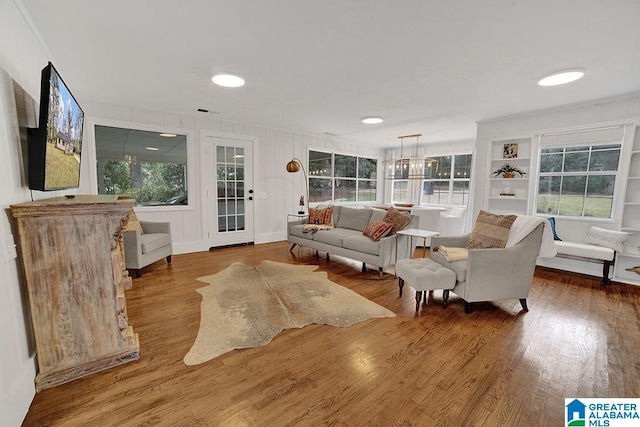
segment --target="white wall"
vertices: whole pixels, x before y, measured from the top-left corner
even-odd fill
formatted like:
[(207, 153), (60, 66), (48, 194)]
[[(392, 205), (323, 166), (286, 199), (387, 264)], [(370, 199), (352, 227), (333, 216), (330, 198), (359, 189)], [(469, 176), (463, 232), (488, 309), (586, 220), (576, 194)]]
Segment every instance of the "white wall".
[(288, 174), (285, 168), (286, 163), (294, 157), (300, 158), (306, 165), (308, 149), (318, 149), (367, 156), (382, 159), (383, 150), (317, 136), (312, 136), (289, 131), (272, 129), (225, 121), (206, 114), (183, 115), (108, 104), (80, 99), (79, 102), (88, 118), (83, 146), (83, 167), (87, 166), (88, 178), (83, 180), (79, 193), (95, 193), (97, 186), (94, 145), (92, 124), (102, 124), (161, 131), (171, 131), (187, 134), (189, 155), (189, 207), (160, 207), (136, 208), (136, 213), (140, 220), (170, 221), (175, 254), (207, 250), (211, 246), (205, 236), (202, 213), (202, 180), (206, 178), (208, 173), (215, 174), (215, 166), (203, 164), (202, 142), (203, 133), (216, 133), (226, 137), (234, 137), (253, 140), (254, 160), (254, 196), (266, 192), (266, 198), (254, 197), (255, 218), (254, 223), (256, 244), (286, 239), (286, 226), (287, 214), (298, 211), (299, 195), (305, 193), (304, 180), (301, 174)]
[[(26, 126), (36, 126), (36, 106), (34, 100), (39, 98), (40, 84), (40, 71), (47, 63), (48, 59), (12, 0), (0, 0), (0, 102), (0, 181), (1, 185), (0, 202), (4, 214), (0, 217), (0, 237), (16, 236), (9, 210), (9, 205), (29, 201), (31, 197), (27, 189), (25, 171), (22, 161), (23, 138)], [(20, 425), (35, 394), (34, 378), (35, 374), (34, 348), (25, 286), (18, 260), (5, 261), (1, 247), (0, 250), (0, 326), (0, 392), (0, 426), (16, 426)]]
[[(182, 130), (190, 136), (191, 161), (189, 165), (191, 182), (189, 188), (193, 206), (186, 209), (139, 209), (140, 219), (171, 221), (176, 253), (205, 250), (209, 247), (203, 236), (200, 200), (196, 196), (201, 193), (201, 172), (214, 168), (200, 163), (200, 141), (203, 131), (218, 132), (228, 136), (248, 137), (254, 141), (254, 189), (256, 193), (266, 193), (266, 198), (255, 198), (255, 242), (260, 243), (285, 239), (287, 213), (297, 211), (298, 195), (304, 193), (303, 178), (297, 174), (288, 174), (285, 169), (286, 162), (295, 156), (306, 162), (308, 148), (313, 148), (381, 158), (381, 150), (326, 138), (229, 122), (205, 115), (188, 116), (99, 103), (80, 99), (86, 118), (80, 189), (63, 193), (91, 194), (96, 192), (95, 152), (92, 124), (101, 121), (147, 127), (173, 128)], [(0, 181), (2, 185), (0, 200), (4, 213), (0, 219), (0, 238), (17, 237), (9, 210), (10, 205), (38, 199), (60, 196), (61, 192), (30, 192), (27, 187), (26, 172), (23, 156), (26, 145), (26, 128), (37, 126), (41, 70), (51, 59), (14, 2), (10, 0), (0, 0), (0, 77)], [(19, 259), (5, 262), (0, 247), (0, 275), (3, 279), (0, 285), (0, 386), (0, 427), (20, 425), (35, 394), (34, 380), (36, 373), (35, 355), (25, 283)], [(64, 76), (64, 68), (57, 68)], [(73, 82), (67, 82), (73, 89)]]
[[(488, 168), (490, 156), (490, 142), (496, 140), (515, 139), (525, 137), (529, 138), (539, 134), (618, 124), (632, 124), (630, 133), (626, 135), (621, 156), (622, 164), (616, 192), (617, 198), (614, 202), (614, 218), (610, 220), (557, 218), (556, 221), (559, 232), (565, 240), (584, 241), (590, 225), (596, 225), (606, 228), (619, 229), (621, 223), (622, 205), (628, 170), (628, 157), (633, 139), (633, 127), (640, 124), (640, 94), (631, 94), (623, 97), (601, 100), (562, 108), (479, 122), (477, 136), (476, 159), (473, 172), (472, 213), (467, 219), (467, 226), (470, 230), (480, 209), (486, 209), (488, 185), (491, 172)], [(550, 260), (538, 259), (541, 265), (564, 269), (598, 276), (602, 274), (602, 266), (598, 264), (555, 258)]]

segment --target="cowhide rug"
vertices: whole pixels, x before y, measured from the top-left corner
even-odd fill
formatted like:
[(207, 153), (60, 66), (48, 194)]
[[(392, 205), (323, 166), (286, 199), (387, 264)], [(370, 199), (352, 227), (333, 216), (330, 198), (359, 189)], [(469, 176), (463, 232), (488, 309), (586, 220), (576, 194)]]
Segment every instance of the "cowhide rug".
[(210, 285), (196, 290), (202, 295), (200, 327), (193, 346), (184, 358), (185, 365), (193, 365), (205, 362), (233, 349), (256, 347), (267, 344), (279, 333), (287, 328), (299, 328), (313, 323), (342, 327), (346, 327), (371, 318), (396, 316), (393, 312), (370, 301), (356, 293), (328, 280), (326, 272), (313, 272), (319, 266), (302, 266), (285, 264), (266, 260), (256, 267), (235, 263), (219, 273), (196, 279)]

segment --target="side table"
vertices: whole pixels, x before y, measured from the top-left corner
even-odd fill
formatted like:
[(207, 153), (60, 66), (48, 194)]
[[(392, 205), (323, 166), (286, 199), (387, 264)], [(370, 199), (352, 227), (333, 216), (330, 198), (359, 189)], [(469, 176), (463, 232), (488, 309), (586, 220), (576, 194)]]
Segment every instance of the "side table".
[[(308, 217), (308, 213), (301, 213), (303, 214), (297, 213), (291, 213), (287, 214), (287, 222), (289, 222), (303, 219)], [(293, 243), (290, 248), (289, 251), (290, 253), (295, 248), (296, 244), (297, 243)]]
[[(423, 259), (426, 255), (426, 239), (432, 237), (440, 235), (437, 231), (424, 230), (420, 229), (404, 229), (397, 232), (396, 234), (401, 235), (405, 235), (410, 236), (411, 247), (414, 248), (416, 247), (413, 245), (413, 237), (423, 238)], [(396, 263), (397, 261), (397, 240), (396, 238)]]

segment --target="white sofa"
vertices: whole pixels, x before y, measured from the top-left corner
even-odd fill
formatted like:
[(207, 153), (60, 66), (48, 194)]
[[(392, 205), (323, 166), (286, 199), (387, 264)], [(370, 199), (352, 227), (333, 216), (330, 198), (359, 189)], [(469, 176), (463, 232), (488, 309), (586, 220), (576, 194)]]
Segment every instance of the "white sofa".
[[(304, 231), (305, 220), (292, 221), (288, 223), (287, 239), (292, 244), (290, 251), (297, 245), (309, 247), (325, 253), (328, 260), (330, 253), (363, 262), (362, 270), (366, 272), (366, 264), (374, 265), (378, 267), (380, 277), (382, 278), (384, 268), (395, 263), (397, 259), (410, 258), (413, 253), (409, 236), (395, 235), (384, 237), (376, 242), (362, 234), (365, 227), (370, 223), (376, 220), (382, 220), (386, 214), (385, 210), (369, 208), (353, 208), (342, 206), (333, 206), (333, 218), (334, 228), (330, 230), (321, 230), (314, 233)], [(410, 215), (411, 220), (404, 229), (418, 228), (420, 218)]]

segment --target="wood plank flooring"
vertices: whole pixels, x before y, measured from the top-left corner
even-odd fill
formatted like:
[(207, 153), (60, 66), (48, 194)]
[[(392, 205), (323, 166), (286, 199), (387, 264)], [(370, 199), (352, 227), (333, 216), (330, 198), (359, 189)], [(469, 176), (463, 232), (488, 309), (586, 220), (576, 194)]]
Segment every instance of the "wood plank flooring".
[[(530, 312), (524, 314), (517, 300), (475, 304), (473, 314), (465, 315), (462, 301), (452, 293), (447, 310), (441, 307), (442, 291), (436, 291), (416, 318), (413, 288), (406, 286), (402, 298), (398, 297), (397, 279), (389, 273), (380, 281), (376, 268), (362, 274), (361, 264), (338, 257), (314, 257), (311, 248), (295, 249), (291, 254), (286, 242), (220, 249), (209, 252), (173, 256), (172, 266), (160, 261), (147, 268), (127, 293), (129, 322), (140, 337), (140, 360), (37, 393), (23, 425), (28, 426), (128, 426), (151, 425), (182, 426), (539, 426), (560, 425), (564, 420), (564, 397), (640, 397), (640, 287), (618, 284), (602, 287), (598, 278), (538, 267), (528, 301)], [(296, 264), (318, 265), (332, 280), (397, 313), (395, 318), (372, 319), (345, 329), (318, 325), (284, 331), (265, 347), (232, 351), (202, 365), (187, 366), (181, 361), (195, 340), (199, 324), (200, 296), (195, 290), (206, 285), (195, 278), (216, 273), (235, 261), (255, 266), (265, 259)]]

